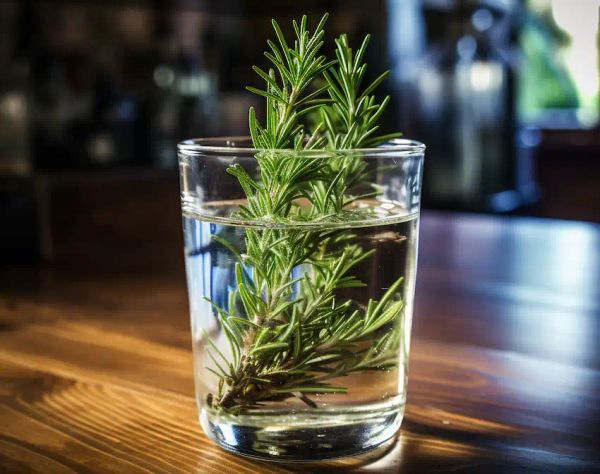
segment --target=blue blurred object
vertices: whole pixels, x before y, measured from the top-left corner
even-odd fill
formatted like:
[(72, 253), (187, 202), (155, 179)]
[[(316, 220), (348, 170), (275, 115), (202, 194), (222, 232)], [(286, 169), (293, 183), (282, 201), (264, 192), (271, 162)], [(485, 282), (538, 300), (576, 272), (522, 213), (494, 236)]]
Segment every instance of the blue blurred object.
[[(416, 89), (409, 99), (411, 106), (404, 113), (404, 122), (413, 124), (409, 132), (429, 145), (426, 163), (424, 203), (429, 206), (500, 212), (512, 211), (535, 200), (537, 196), (537, 187), (535, 183), (532, 147), (518, 141), (520, 127), (517, 120), (515, 65), (516, 61), (515, 26), (518, 10), (516, 2), (465, 1), (461, 2), (440, 2), (426, 1), (421, 12), (414, 3), (410, 14), (413, 22), (426, 25), (427, 49), (422, 46), (421, 34), (393, 35), (391, 39), (404, 42), (404, 46), (390, 46), (393, 64), (402, 71), (394, 76), (399, 89), (406, 88), (409, 81)], [(390, 15), (396, 13), (398, 25), (406, 13), (405, 9), (390, 8)], [(390, 7), (398, 2), (389, 0)], [(395, 51), (402, 51), (400, 59)], [(418, 58), (414, 52), (423, 52)]]

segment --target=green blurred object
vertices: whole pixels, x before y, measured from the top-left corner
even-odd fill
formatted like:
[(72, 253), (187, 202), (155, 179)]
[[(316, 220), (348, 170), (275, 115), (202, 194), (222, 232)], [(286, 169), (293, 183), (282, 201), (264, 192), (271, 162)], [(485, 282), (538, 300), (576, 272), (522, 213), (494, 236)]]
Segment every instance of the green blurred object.
[(535, 118), (548, 109), (576, 109), (580, 107), (576, 86), (567, 69), (560, 59), (559, 49), (570, 41), (568, 35), (561, 30), (555, 22), (549, 10), (542, 14), (538, 14), (528, 11), (525, 16), (520, 41), (524, 57), (520, 73), (519, 109), (523, 118), (528, 119)]

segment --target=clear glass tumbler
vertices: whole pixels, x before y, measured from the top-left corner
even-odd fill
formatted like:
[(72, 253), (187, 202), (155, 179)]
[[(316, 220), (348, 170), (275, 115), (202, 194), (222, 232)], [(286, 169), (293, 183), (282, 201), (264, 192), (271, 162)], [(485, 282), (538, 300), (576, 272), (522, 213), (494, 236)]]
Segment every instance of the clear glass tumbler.
[(225, 449), (248, 456), (286, 461), (311, 461), (357, 454), (381, 445), (397, 433), (403, 417), (406, 398), (407, 370), (416, 270), (419, 217), (424, 145), (410, 140), (396, 140), (374, 149), (329, 151), (255, 150), (246, 138), (187, 140), (178, 145), (186, 264), (194, 352), (196, 397), (202, 426), (207, 435)]

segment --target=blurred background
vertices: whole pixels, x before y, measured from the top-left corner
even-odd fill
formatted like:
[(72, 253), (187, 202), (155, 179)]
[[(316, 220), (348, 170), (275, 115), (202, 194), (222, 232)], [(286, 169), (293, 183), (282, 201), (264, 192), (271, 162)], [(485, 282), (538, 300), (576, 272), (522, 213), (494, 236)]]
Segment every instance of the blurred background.
[(394, 97), (384, 121), (387, 131), (398, 130), (427, 144), (424, 208), (545, 217), (600, 222), (599, 31), (600, 0), (370, 0), (304, 0), (300, 2), (229, 0), (107, 0), (0, 1), (0, 220), (0, 263), (48, 260), (67, 261), (74, 255), (83, 258), (113, 244), (127, 252), (151, 253), (160, 260), (162, 245), (180, 245), (176, 142), (189, 137), (247, 134), (247, 108), (262, 105), (244, 86), (258, 84), (250, 65), (264, 63), (265, 40), (272, 36), (270, 22), (273, 16), (285, 24), (304, 13), (314, 19), (327, 10), (331, 15), (327, 30), (330, 47), (334, 37), (345, 31), (356, 45), (367, 32), (374, 36), (367, 56), (371, 75), (389, 67), (391, 75), (380, 91)]

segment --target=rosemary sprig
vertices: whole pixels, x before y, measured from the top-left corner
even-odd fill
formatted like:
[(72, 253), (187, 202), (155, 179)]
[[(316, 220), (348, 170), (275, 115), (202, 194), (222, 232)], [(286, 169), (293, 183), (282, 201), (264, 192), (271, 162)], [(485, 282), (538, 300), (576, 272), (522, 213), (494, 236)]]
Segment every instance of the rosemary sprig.
[[(324, 101), (320, 97), (327, 87), (323, 87), (303, 96), (306, 90), (320, 74), (331, 66), (334, 62), (328, 62), (324, 55), (318, 55), (323, 44), (324, 28), (328, 15), (324, 14), (312, 35), (307, 28), (307, 17), (303, 16), (299, 25), (294, 19), (293, 25), (295, 33), (294, 47), (289, 46), (281, 29), (276, 20), (271, 20), (277, 39), (277, 44), (270, 40), (267, 42), (270, 50), (264, 53), (274, 67), (267, 72), (254, 65), (253, 69), (266, 83), (266, 90), (248, 87), (246, 89), (266, 98), (266, 126), (259, 125), (254, 108), (250, 108), (249, 113), (250, 131), (255, 147), (265, 149), (282, 149), (292, 147), (300, 150), (304, 144), (304, 127), (300, 120), (305, 115), (319, 108)], [(315, 147), (321, 142), (313, 141), (309, 147)]]
[[(372, 256), (347, 229), (270, 226), (246, 228), (244, 249), (239, 248), (217, 235), (214, 239), (236, 256), (236, 288), (230, 292), (228, 306), (221, 307), (211, 302), (229, 345), (229, 358), (206, 335), (209, 355), (213, 362), (211, 369), (219, 379), (219, 393), (209, 395), (208, 400), (213, 407), (234, 412), (296, 396), (310, 407), (317, 407), (310, 395), (348, 392), (336, 379), (359, 371), (386, 370), (396, 367), (402, 332), (401, 325), (404, 303), (398, 296), (403, 281), (399, 278), (379, 300), (370, 299), (365, 306), (342, 296), (341, 290), (366, 286), (354, 273), (357, 266)], [(363, 59), (368, 41), (368, 36), (354, 55), (344, 35), (337, 40), (336, 61), (328, 61), (319, 52), (323, 43), (325, 14), (311, 35), (307, 27), (307, 17), (293, 24), (295, 35), (293, 47), (289, 46), (277, 22), (272, 23), (278, 43), (268, 42), (270, 50), (265, 54), (274, 66), (267, 72), (255, 66), (254, 70), (266, 83), (265, 89), (247, 88), (266, 98), (266, 121), (264, 126), (259, 123), (253, 108), (249, 113), (250, 132), (257, 152), (258, 178), (253, 178), (240, 164), (232, 165), (227, 171), (237, 178), (247, 197), (246, 204), (238, 208), (238, 217), (264, 223), (292, 223), (297, 220), (326, 221), (343, 214), (354, 200), (374, 195), (373, 190), (363, 194), (353, 192), (369, 186), (367, 166), (360, 156), (351, 153), (324, 152), (325, 158), (310, 157), (298, 150), (327, 148), (335, 150), (377, 145), (391, 136), (374, 137), (378, 121), (390, 98), (378, 103), (372, 93), (385, 77), (385, 73), (360, 92), (360, 87), (366, 68)], [(316, 110), (322, 119), (308, 136), (302, 117)], [(318, 78), (325, 78), (325, 87), (313, 88)]]
[(331, 68), (323, 73), (328, 85), (327, 91), (332, 100), (332, 105), (327, 107), (321, 107), (323, 121), (326, 126), (329, 147), (334, 150), (364, 148), (375, 146), (403, 135), (399, 133), (377, 136), (372, 136), (379, 128), (378, 121), (388, 104), (391, 97), (387, 96), (378, 104), (376, 97), (371, 93), (389, 76), (389, 71), (385, 71), (362, 91), (361, 87), (367, 67), (364, 58), (370, 39), (370, 34), (365, 37), (360, 47), (354, 55), (348, 43), (347, 35), (341, 35), (336, 41), (337, 68)]

